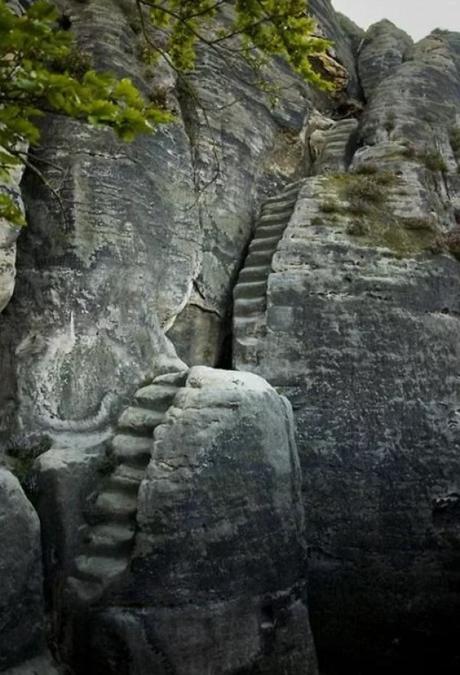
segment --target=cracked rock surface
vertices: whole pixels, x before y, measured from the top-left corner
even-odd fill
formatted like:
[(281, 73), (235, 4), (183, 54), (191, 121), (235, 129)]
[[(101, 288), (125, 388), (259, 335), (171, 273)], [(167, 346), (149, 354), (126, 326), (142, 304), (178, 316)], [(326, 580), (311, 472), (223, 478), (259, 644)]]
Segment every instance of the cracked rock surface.
[(299, 463), (294, 438), (293, 416), (289, 403), (257, 375), (199, 367), (193, 367), (162, 424), (155, 429), (152, 457), (138, 496), (138, 531), (130, 569), (123, 583), (106, 599), (107, 609), (93, 608), (84, 622), (79, 619), (77, 629), (87, 628), (82, 669), (92, 667), (99, 673), (129, 672), (135, 675), (151, 672), (196, 675), (210, 673), (285, 673), (291, 675), (317, 675), (316, 660), (309, 623), (306, 592), (304, 522)]
[(242, 348), (246, 332), (235, 323), (234, 365), (262, 375), (289, 398), (294, 408), (308, 524), (312, 623), (321, 663), (327, 672), (346, 672), (352, 663), (356, 672), (404, 672), (413, 668), (435, 670), (441, 660), (447, 673), (458, 671), (460, 525), (458, 506), (460, 481), (459, 446), (460, 264), (455, 256), (435, 244), (447, 232), (457, 232), (459, 191), (455, 136), (460, 95), (460, 44), (458, 35), (438, 30), (415, 46), (404, 60), (399, 57), (408, 40), (387, 21), (369, 30), (361, 54), (360, 69), (369, 100), (359, 125), (357, 149), (348, 172), (304, 178), (295, 209), (272, 260), (267, 286), (266, 332), (249, 351)]
[(16, 477), (5, 469), (0, 467), (0, 538), (2, 545), (0, 556), (0, 670), (15, 666), (27, 658), (36, 657), (45, 649), (45, 621), (39, 519), (31, 504), (27, 499)]
[[(312, 91), (279, 60), (269, 63), (271, 77), (284, 88), (279, 107), (247, 83), (247, 68), (235, 58), (224, 62), (202, 49), (195, 70), (180, 84), (163, 63), (153, 75), (140, 58), (139, 40), (127, 0), (60, 0), (82, 47), (94, 55), (96, 65), (131, 77), (147, 95), (164, 94), (178, 121), (128, 145), (119, 144), (110, 133), (59, 117), (46, 117), (40, 154), (47, 180), (59, 191), (61, 202), (27, 172), (20, 187), (29, 225), (20, 233), (15, 264), (16, 231), (0, 227), (0, 460), (0, 580), (0, 671), (12, 675), (50, 675), (55, 671), (44, 641), (74, 675), (317, 675), (315, 642), (321, 675), (405, 675), (409, 672), (458, 675), (460, 614), (460, 176), (460, 34), (437, 30), (417, 44), (387, 20), (364, 31), (334, 11), (330, 0), (310, 0), (320, 33), (334, 40), (328, 57), (346, 89), (333, 96)], [(8, 468), (19, 476), (30, 502)]]

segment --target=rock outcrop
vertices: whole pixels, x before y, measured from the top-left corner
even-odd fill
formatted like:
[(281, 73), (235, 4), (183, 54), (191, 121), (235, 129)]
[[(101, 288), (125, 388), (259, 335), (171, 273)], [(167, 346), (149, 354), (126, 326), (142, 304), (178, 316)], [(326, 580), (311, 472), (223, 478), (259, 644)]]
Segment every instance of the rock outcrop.
[[(0, 218), (0, 314), (9, 302), (13, 294), (16, 274), (16, 241), (21, 230), (20, 226), (15, 226), (4, 219)], [(0, 185), (0, 194), (10, 197), (23, 214), (24, 208), (20, 187), (20, 183), (23, 175), (23, 168), (19, 167), (10, 173), (8, 181)]]
[(143, 674), (149, 672), (182, 675), (261, 673), (317, 674), (316, 663), (308, 616), (305, 569), (306, 550), (300, 475), (291, 408), (266, 382), (254, 375), (196, 367), (191, 369), (185, 384), (177, 393), (163, 423), (155, 429), (152, 458), (139, 491), (135, 545), (127, 572), (93, 608), (87, 608), (84, 620), (79, 613), (75, 622), (78, 672)]
[(387, 20), (364, 32), (336, 13), (329, 0), (310, 0), (321, 33), (334, 41), (322, 65), (339, 86), (334, 95), (312, 91), (278, 59), (269, 63), (270, 78), (283, 94), (278, 106), (254, 86), (248, 68), (234, 54), (222, 59), (201, 48), (195, 72), (179, 80), (164, 62), (154, 71), (143, 62), (139, 28), (126, 0), (59, 0), (84, 50), (93, 53), (96, 65), (132, 77), (147, 96), (164, 98), (177, 115), (177, 122), (126, 147), (108, 132), (54, 116), (44, 120), (41, 156), (45, 176), (61, 195), (61, 202), (30, 174), (21, 183), (29, 223), (19, 238), (16, 285), (12, 300), (16, 230), (0, 231), (0, 457), (20, 476), (41, 520), (44, 543), (40, 551), (37, 516), (9, 472), (0, 470), (0, 521), (7, 547), (0, 560), (7, 591), (0, 600), (0, 670), (12, 675), (54, 672), (44, 644), (43, 587), (53, 647), (74, 673), (102, 675), (317, 675), (309, 611), (322, 672), (332, 675), (404, 675), (414, 671), (458, 675), (460, 542), (459, 381), (460, 373), (460, 35), (438, 30), (417, 44)]
[(45, 621), (39, 520), (32, 506), (26, 497), (18, 481), (8, 470), (0, 467), (0, 539), (2, 543), (0, 557), (0, 670), (3, 671), (41, 653), (45, 648)]
[[(458, 36), (437, 31), (416, 46), (408, 57), (386, 62), (380, 46), (396, 34), (393, 26), (385, 23), (369, 31), (361, 66), (369, 101), (359, 127), (358, 146), (348, 170), (304, 179), (294, 211), (273, 257), (267, 283), (265, 330), (248, 351), (242, 348), (248, 332), (235, 318), (234, 366), (260, 374), (290, 398), (295, 412), (307, 510), (313, 628), (322, 665), (327, 672), (404, 672), (409, 669), (435, 670), (441, 660), (446, 673), (458, 671), (459, 657), (456, 643), (459, 626), (458, 573), (460, 524), (457, 507), (460, 480), (458, 416), (460, 266), (454, 246), (458, 218), (457, 119), (460, 91)], [(369, 57), (380, 53), (381, 61)]]
[(359, 55), (358, 66), (362, 88), (366, 98), (370, 99), (384, 79), (394, 73), (408, 56), (413, 43), (412, 39), (403, 31), (387, 20), (384, 20), (370, 27), (363, 39), (359, 49)]

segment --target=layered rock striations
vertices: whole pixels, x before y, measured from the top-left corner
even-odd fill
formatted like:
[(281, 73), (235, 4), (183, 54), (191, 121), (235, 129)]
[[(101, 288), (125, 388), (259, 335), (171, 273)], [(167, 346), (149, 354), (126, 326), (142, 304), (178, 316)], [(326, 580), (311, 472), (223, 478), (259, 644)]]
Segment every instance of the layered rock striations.
[(460, 478), (458, 413), (460, 264), (447, 243), (454, 241), (458, 218), (457, 112), (460, 102), (458, 35), (437, 31), (406, 53), (408, 39), (387, 22), (370, 29), (360, 53), (359, 66), (364, 90), (368, 99), (348, 171), (316, 175), (303, 181), (296, 207), (273, 256), (267, 285), (265, 329), (250, 353), (243, 346), (247, 332), (235, 321), (234, 364), (264, 376), (290, 399), (296, 416), (308, 522), (312, 618), (320, 659), (328, 672), (346, 672), (352, 663), (357, 672), (404, 672), (411, 668), (434, 669), (441, 660), (446, 673), (457, 671), (459, 541), (458, 499)]
[(99, 601), (74, 619), (77, 672), (145, 674), (153, 671), (160, 674), (197, 675), (204, 673), (280, 673), (316, 675), (316, 659), (309, 624), (306, 586), (304, 522), (299, 463), (290, 404), (256, 375), (193, 367), (183, 386), (179, 388), (162, 424), (155, 429), (152, 457), (139, 492), (135, 546), (126, 573)]
[[(163, 63), (155, 73), (143, 62), (139, 30), (129, 3), (119, 1), (61, 2), (83, 49), (93, 53), (98, 66), (131, 76), (147, 95), (163, 99), (176, 111), (178, 122), (126, 147), (108, 133), (57, 117), (45, 120), (40, 158), (54, 194), (29, 174), (21, 186), (29, 224), (21, 234), (15, 271), (13, 231), (0, 246), (0, 304), (7, 305), (17, 273), (14, 296), (0, 317), (1, 401), (0, 460), (21, 477), (41, 519), (43, 546), (40, 552), (37, 517), (10, 471), (1, 469), (1, 523), (8, 546), (0, 556), (0, 573), (7, 591), (0, 605), (0, 670), (12, 674), (54, 672), (45, 650), (45, 627), (56, 655), (75, 673), (157, 675), (317, 675), (309, 609), (322, 672), (328, 675), (423, 672), (458, 673), (460, 541), (459, 381), (460, 251), (460, 35), (438, 30), (417, 44), (387, 20), (364, 32), (336, 13), (328, 0), (310, 0), (321, 33), (335, 42), (321, 66), (341, 84), (336, 95), (314, 93), (279, 60), (270, 63), (270, 75), (284, 92), (277, 107), (251, 84), (248, 68), (236, 58), (222, 60), (202, 49), (195, 72), (179, 82)], [(26, 545), (20, 555), (17, 522)]]
[(28, 659), (37, 659), (41, 664), (41, 669), (36, 668), (40, 675), (46, 675), (42, 665), (48, 663), (50, 674), (52, 670), (51, 663), (42, 654), (45, 649), (45, 632), (46, 624), (44, 608), (43, 577), (40, 540), (40, 526), (38, 516), (27, 499), (16, 477), (4, 468), (0, 468), (0, 536), (2, 544), (0, 556), (0, 670), (15, 666)]

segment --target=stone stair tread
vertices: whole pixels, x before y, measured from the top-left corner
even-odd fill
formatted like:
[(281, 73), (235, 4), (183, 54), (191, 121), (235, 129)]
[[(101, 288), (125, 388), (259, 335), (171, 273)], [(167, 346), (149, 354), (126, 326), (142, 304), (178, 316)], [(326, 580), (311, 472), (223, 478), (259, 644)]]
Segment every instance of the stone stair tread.
[[(135, 474), (131, 474), (126, 471), (120, 471), (117, 469), (108, 479), (105, 485), (105, 490), (112, 491), (124, 491), (137, 493), (140, 484), (145, 474), (145, 472), (141, 470)], [(119, 466), (124, 469), (133, 468), (128, 465), (123, 464)]]
[(145, 470), (140, 468), (128, 466), (130, 465), (120, 464), (115, 470), (112, 475), (117, 478), (131, 481), (139, 483), (142, 481), (145, 476)]
[(236, 338), (236, 341), (240, 346), (245, 347), (256, 347), (259, 341), (258, 338), (254, 337), (245, 337), (243, 338)]
[(256, 324), (260, 323), (261, 319), (265, 316), (261, 313), (259, 313), (252, 316), (238, 316), (234, 315), (234, 322), (235, 326), (239, 326), (243, 328), (248, 327), (252, 327)]
[(272, 214), (264, 214), (259, 217), (257, 223), (260, 224), (266, 224), (270, 223), (277, 224), (286, 224), (290, 219), (292, 217), (293, 209), (290, 209), (283, 212)]
[(177, 394), (178, 388), (173, 385), (152, 384), (138, 390), (135, 395), (135, 399), (140, 405), (154, 409), (165, 411), (169, 408), (176, 394)]
[(262, 225), (256, 229), (253, 241), (258, 239), (267, 238), (271, 238), (277, 236), (279, 239), (287, 227), (287, 223), (282, 225)]
[(153, 437), (138, 437), (127, 434), (118, 434), (112, 439), (111, 443), (114, 456), (120, 461), (136, 465), (140, 464), (145, 465), (150, 458), (153, 446)]
[(253, 319), (255, 323), (255, 321), (259, 321), (263, 319), (265, 310), (265, 306), (261, 308), (255, 309), (246, 308), (245, 310), (241, 310), (237, 313), (235, 313), (235, 320), (248, 319)]
[(265, 304), (265, 297), (257, 297), (255, 298), (237, 298), (235, 301), (235, 308), (248, 307), (257, 307), (261, 306)]
[(78, 601), (84, 605), (88, 605), (97, 600), (98, 600), (104, 591), (104, 586), (101, 580), (96, 580), (90, 581), (75, 577), (76, 576), (67, 577), (67, 592), (79, 600)]
[(250, 252), (247, 257), (246, 261), (249, 267), (254, 266), (261, 263), (271, 263), (272, 258), (276, 252), (271, 250), (266, 251), (260, 251)]
[(265, 297), (266, 293), (267, 285), (267, 279), (261, 281), (245, 282), (238, 283), (234, 291), (234, 299), (242, 298), (246, 298)]
[(264, 204), (269, 204), (286, 199), (286, 200), (291, 198), (293, 199), (297, 197), (300, 187), (295, 187), (285, 188), (284, 190), (275, 195), (264, 200)]
[(163, 422), (164, 417), (164, 413), (139, 407), (128, 407), (121, 415), (118, 422), (119, 429), (126, 430), (141, 434), (152, 434), (154, 429)]
[(104, 582), (108, 582), (115, 577), (122, 573), (127, 568), (127, 562), (125, 558), (121, 557), (102, 555), (93, 555), (89, 556), (81, 555), (75, 559), (75, 564), (76, 576), (88, 581), (101, 580)]
[(290, 208), (292, 211), (296, 203), (296, 198), (292, 198), (288, 200), (282, 199), (276, 202), (269, 203), (263, 202), (261, 209), (261, 215), (266, 215), (273, 214), (289, 210)]
[(98, 496), (95, 502), (95, 508), (98, 514), (108, 517), (112, 516), (114, 519), (118, 517), (129, 517), (135, 514), (137, 510), (137, 495), (133, 495), (118, 491), (112, 490), (103, 490)]
[(188, 374), (188, 370), (183, 370), (177, 372), (171, 373), (167, 373), (159, 376), (154, 379), (152, 384), (161, 384), (174, 385), (180, 387), (184, 385), (186, 381)]
[(259, 266), (247, 267), (243, 269), (240, 273), (239, 277), (238, 284), (243, 283), (250, 281), (266, 281), (269, 275), (271, 270), (271, 266), (265, 265), (267, 266)]
[(249, 251), (257, 250), (262, 247), (270, 247), (274, 249), (279, 241), (280, 237), (275, 235), (276, 236), (262, 237), (264, 236), (254, 237), (249, 247)]
[(115, 550), (125, 546), (134, 540), (135, 532), (134, 527), (127, 524), (108, 523), (110, 524), (102, 524), (89, 528), (84, 538), (85, 543), (92, 549), (96, 548), (103, 550)]
[[(273, 256), (276, 251), (277, 246), (271, 246), (267, 244), (264, 244), (261, 248), (249, 249), (249, 250), (247, 258), (252, 255), (267, 254), (271, 256)], [(276, 242), (279, 243), (279, 240)]]

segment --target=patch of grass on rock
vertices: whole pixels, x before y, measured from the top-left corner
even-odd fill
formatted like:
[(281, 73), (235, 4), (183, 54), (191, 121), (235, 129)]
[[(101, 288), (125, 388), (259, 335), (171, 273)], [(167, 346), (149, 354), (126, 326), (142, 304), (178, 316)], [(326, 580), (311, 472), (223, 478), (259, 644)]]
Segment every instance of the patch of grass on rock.
[(445, 161), (440, 153), (436, 151), (427, 151), (418, 155), (418, 156), (428, 170), (435, 172), (441, 172), (445, 173), (449, 170)]
[(342, 209), (340, 205), (337, 201), (331, 199), (327, 199), (322, 202), (319, 206), (321, 213), (328, 214), (339, 213)]
[(387, 202), (389, 197), (392, 192), (390, 188), (397, 185), (398, 179), (395, 174), (385, 171), (378, 171), (364, 174), (355, 172), (336, 175), (329, 178), (337, 192), (338, 196), (346, 205), (341, 207), (343, 213), (354, 217), (346, 230), (348, 236), (359, 237), (360, 243), (374, 247), (384, 247), (389, 249), (398, 257), (406, 257), (416, 255), (431, 248), (436, 235), (434, 223), (428, 218), (399, 218), (390, 209)]

